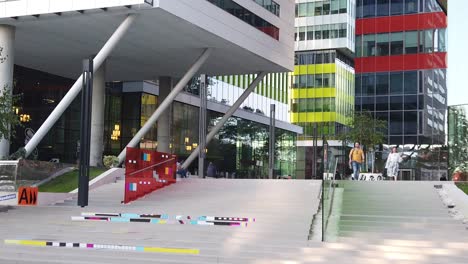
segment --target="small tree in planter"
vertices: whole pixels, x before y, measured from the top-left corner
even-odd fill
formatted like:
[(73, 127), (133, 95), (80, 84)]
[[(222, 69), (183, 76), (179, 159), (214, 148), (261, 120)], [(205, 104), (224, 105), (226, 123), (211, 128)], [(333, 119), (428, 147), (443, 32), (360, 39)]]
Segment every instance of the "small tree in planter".
[[(337, 136), (338, 138), (346, 143), (350, 143), (359, 142), (363, 147), (364, 152), (367, 158), (367, 153), (374, 153), (375, 149), (375, 146), (385, 143), (385, 135), (382, 131), (387, 131), (387, 121), (376, 119), (375, 120), (369, 112), (355, 112), (354, 116), (348, 124), (347, 124), (350, 128), (350, 130)], [(375, 158), (372, 158), (372, 170), (374, 170), (374, 166)]]
[(119, 164), (119, 160), (117, 156), (110, 155), (108, 156), (104, 156), (103, 159), (103, 163), (106, 168), (113, 168), (118, 166)]
[[(15, 136), (14, 133), (15, 132), (13, 128), (16, 126), (21, 125), (19, 118), (14, 111), (13, 106), (17, 103), (21, 96), (22, 95), (13, 95), (11, 89), (6, 84), (4, 87), (0, 87), (1, 91), (0, 92), (0, 139), (4, 138), (6, 139), (10, 139)], [(0, 47), (0, 64), (5, 62), (8, 58), (8, 55), (3, 55), (3, 47)], [(9, 157), (0, 157), (0, 159), (7, 158)]]

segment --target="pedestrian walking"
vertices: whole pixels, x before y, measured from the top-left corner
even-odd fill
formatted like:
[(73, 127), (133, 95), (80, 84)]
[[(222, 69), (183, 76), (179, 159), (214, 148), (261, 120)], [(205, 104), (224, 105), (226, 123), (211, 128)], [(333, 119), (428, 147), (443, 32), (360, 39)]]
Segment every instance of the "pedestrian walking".
[(386, 165), (385, 167), (387, 171), (387, 177), (393, 177), (395, 182), (397, 180), (399, 168), (399, 162), (400, 164), (403, 160), (401, 156), (397, 151), (397, 147), (393, 147), (392, 150), (387, 159)]
[(353, 179), (355, 180), (359, 180), (359, 174), (361, 167), (361, 166), (365, 159), (365, 156), (363, 151), (360, 146), (360, 142), (355, 142), (354, 144), (354, 148), (350, 150), (349, 159), (349, 163), (352, 168), (353, 172)]
[(207, 176), (210, 177), (216, 177), (216, 169), (215, 165), (211, 162), (210, 162), (207, 169)]

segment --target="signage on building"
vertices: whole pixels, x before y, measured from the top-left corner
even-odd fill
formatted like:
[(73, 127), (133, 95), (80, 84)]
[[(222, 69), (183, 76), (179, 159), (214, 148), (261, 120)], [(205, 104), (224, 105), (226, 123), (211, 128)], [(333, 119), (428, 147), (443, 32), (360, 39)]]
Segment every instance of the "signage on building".
[(20, 187), (18, 191), (18, 205), (22, 205), (33, 206), (37, 205), (38, 189), (38, 187)]

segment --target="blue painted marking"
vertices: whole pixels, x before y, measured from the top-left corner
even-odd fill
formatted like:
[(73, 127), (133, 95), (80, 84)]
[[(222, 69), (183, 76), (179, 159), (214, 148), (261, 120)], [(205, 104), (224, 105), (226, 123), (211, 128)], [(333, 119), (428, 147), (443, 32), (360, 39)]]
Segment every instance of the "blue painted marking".
[(160, 222), (160, 220), (158, 219), (151, 219), (150, 223), (155, 223), (156, 224)]
[(112, 222), (130, 222), (130, 219), (121, 217), (111, 217), (110, 220)]
[(195, 220), (191, 220), (190, 223), (190, 224), (195, 225), (199, 224), (197, 223), (199, 222)]
[(125, 213), (120, 215), (123, 217), (128, 218), (138, 218), (141, 216), (138, 214), (129, 213)]
[(137, 246), (136, 249), (136, 251), (143, 252), (144, 251), (144, 247), (140, 246)]

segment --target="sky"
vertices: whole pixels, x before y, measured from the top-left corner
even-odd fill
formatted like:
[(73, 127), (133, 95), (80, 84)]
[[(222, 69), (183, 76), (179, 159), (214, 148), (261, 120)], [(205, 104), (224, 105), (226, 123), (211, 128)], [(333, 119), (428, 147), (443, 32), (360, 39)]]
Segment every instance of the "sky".
[(449, 0), (448, 3), (448, 105), (468, 104), (468, 30), (466, 21), (468, 14), (468, 0)]

